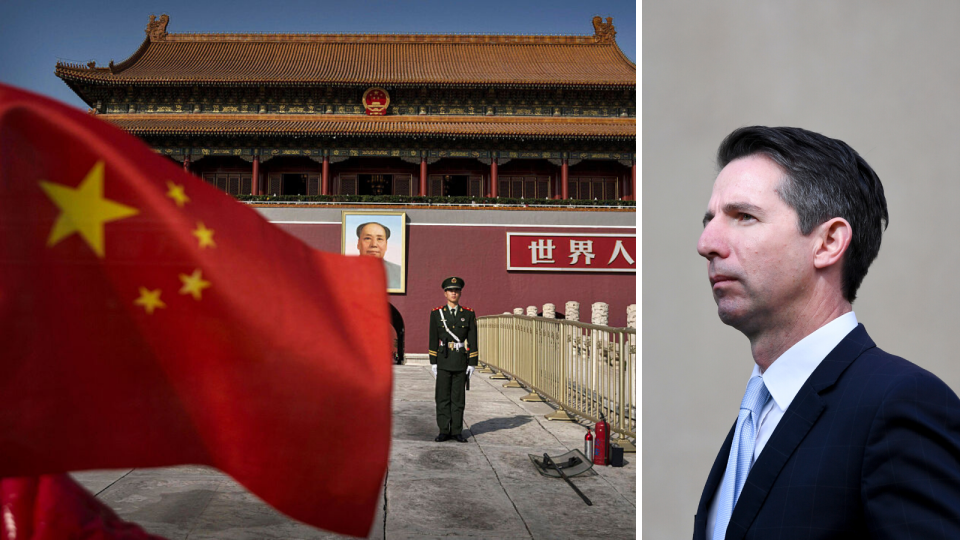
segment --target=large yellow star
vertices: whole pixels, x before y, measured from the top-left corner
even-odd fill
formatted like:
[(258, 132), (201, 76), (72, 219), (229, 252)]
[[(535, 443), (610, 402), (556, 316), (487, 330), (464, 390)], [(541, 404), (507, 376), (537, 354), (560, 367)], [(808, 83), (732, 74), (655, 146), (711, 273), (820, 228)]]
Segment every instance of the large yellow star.
[(150, 290), (144, 287), (139, 287), (139, 292), (140, 296), (134, 303), (143, 307), (149, 315), (157, 308), (164, 308), (166, 307), (165, 303), (160, 300), (161, 289)]
[(182, 208), (186, 202), (190, 202), (190, 198), (186, 195), (184, 186), (176, 184), (170, 180), (166, 182), (168, 189), (166, 196), (174, 200), (177, 206)]
[(75, 232), (79, 234), (100, 258), (104, 258), (104, 223), (133, 216), (139, 213), (137, 209), (104, 198), (104, 161), (97, 161), (77, 188), (71, 188), (60, 184), (44, 181), (39, 182), (40, 186), (61, 212), (48, 237), (47, 246), (52, 247)]
[(202, 279), (202, 273), (200, 269), (195, 269), (192, 275), (179, 274), (179, 279), (184, 283), (179, 292), (180, 295), (191, 294), (195, 300), (200, 300), (202, 295), (202, 290), (211, 286), (210, 282)]
[(198, 228), (192, 231), (192, 234), (198, 238), (199, 243), (199, 247), (217, 247), (213, 239), (214, 230), (206, 228), (202, 222), (198, 222)]

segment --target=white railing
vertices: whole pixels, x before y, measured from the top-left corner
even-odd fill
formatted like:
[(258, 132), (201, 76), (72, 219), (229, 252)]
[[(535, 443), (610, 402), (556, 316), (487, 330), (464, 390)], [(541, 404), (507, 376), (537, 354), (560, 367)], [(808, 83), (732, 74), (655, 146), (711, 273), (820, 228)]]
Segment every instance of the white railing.
[(637, 397), (636, 330), (631, 328), (614, 328), (564, 320), (506, 314), (502, 315), (479, 317), (478, 322), (480, 362), (508, 375), (537, 394), (556, 404), (563, 410), (594, 421), (599, 420), (601, 412), (613, 429), (623, 437), (637, 438)]

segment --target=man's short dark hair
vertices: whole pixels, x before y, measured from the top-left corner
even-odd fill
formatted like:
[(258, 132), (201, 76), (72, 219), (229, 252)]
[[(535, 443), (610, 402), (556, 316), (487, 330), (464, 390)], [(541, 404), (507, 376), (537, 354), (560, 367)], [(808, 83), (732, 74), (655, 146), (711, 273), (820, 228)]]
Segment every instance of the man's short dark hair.
[(375, 224), (379, 226), (384, 229), (386, 239), (389, 240), (390, 236), (390, 229), (384, 225), (380, 223), (376, 222), (367, 222), (359, 225), (356, 231), (358, 238), (361, 238), (361, 233), (364, 227), (371, 224)]
[(787, 176), (777, 190), (779, 197), (797, 212), (800, 232), (806, 236), (818, 225), (836, 217), (845, 218), (852, 226), (852, 241), (843, 259), (842, 292), (847, 301), (853, 302), (857, 291), (871, 264), (879, 252), (882, 233), (890, 221), (881, 180), (869, 165), (855, 150), (842, 141), (800, 128), (752, 126), (737, 129), (725, 138), (718, 149), (717, 162), (720, 169), (736, 159), (757, 154), (764, 154), (786, 171)]

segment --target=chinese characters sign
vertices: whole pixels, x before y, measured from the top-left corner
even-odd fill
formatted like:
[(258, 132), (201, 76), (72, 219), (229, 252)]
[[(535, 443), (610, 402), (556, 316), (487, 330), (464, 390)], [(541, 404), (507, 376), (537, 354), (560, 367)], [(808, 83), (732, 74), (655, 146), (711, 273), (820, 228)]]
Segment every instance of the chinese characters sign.
[(507, 270), (543, 271), (610, 272), (636, 272), (636, 235), (599, 234), (511, 233), (507, 232)]

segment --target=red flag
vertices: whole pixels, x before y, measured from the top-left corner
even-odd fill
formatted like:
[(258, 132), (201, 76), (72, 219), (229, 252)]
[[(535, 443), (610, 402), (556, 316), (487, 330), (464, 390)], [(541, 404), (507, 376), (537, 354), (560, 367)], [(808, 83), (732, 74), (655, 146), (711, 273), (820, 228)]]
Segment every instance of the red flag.
[(0, 504), (4, 510), (0, 523), (0, 537), (4, 540), (59, 540), (72, 539), (95, 540), (163, 540), (162, 537), (147, 534), (141, 527), (121, 520), (116, 514), (65, 474), (25, 478), (7, 478), (0, 480)]
[[(379, 260), (318, 252), (264, 220), (255, 211), (192, 176), (133, 137), (96, 118), (37, 95), (0, 85), (0, 330), (2, 337), (0, 392), (0, 476), (28, 476), (82, 469), (162, 466), (187, 463), (208, 464), (223, 470), (271, 505), (297, 519), (333, 531), (364, 537), (370, 529), (387, 465), (390, 439), (392, 373), (389, 312), (384, 272)], [(351, 424), (362, 426), (361, 436), (349, 437)]]

